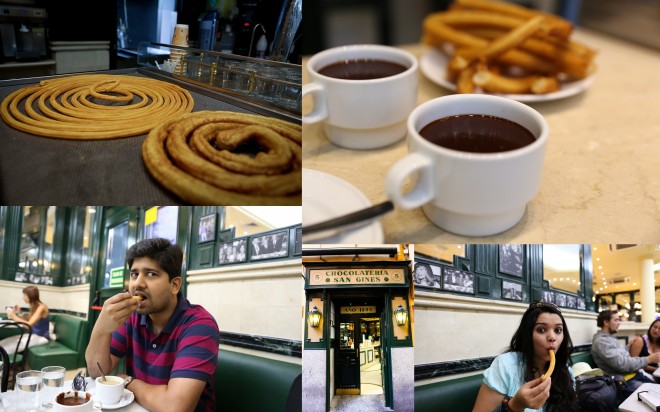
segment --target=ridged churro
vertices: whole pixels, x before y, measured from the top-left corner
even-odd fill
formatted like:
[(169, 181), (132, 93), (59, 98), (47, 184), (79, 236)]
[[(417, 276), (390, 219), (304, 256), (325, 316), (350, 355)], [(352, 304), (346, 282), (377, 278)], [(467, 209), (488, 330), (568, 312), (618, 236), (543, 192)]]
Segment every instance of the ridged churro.
[(556, 363), (555, 356), (555, 351), (553, 350), (549, 350), (550, 360), (550, 364), (548, 369), (545, 374), (541, 377), (541, 381), (543, 381), (553, 374), (553, 373), (555, 366), (555, 361)]

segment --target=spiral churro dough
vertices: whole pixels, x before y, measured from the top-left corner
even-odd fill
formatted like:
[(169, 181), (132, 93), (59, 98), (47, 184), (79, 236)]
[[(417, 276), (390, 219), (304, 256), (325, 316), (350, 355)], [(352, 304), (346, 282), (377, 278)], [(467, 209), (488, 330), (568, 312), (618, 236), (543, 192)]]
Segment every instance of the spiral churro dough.
[(262, 116), (220, 111), (201, 111), (182, 115), (167, 121), (152, 129), (142, 147), (142, 157), (151, 175), (168, 189), (186, 201), (195, 204), (238, 205), (300, 205), (302, 184), (302, 134), (300, 126), (281, 120)]
[(44, 81), (37, 85), (25, 87), (14, 92), (4, 99), (0, 107), (0, 113), (5, 122), (13, 128), (32, 134), (56, 138), (84, 140), (110, 139), (144, 134), (163, 121), (179, 114), (192, 112), (194, 102), (189, 92), (178, 86), (158, 80), (133, 76), (94, 74), (70, 76)]

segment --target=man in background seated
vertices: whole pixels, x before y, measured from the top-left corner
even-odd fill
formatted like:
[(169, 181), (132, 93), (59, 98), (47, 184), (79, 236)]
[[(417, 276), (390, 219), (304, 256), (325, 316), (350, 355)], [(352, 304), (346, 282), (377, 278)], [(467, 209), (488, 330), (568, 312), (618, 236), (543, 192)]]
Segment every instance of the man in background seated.
[(212, 315), (199, 305), (190, 304), (181, 291), (181, 273), (183, 254), (181, 248), (166, 239), (146, 239), (135, 244), (127, 251), (127, 262), (130, 269), (129, 291), (117, 294), (105, 301), (103, 308), (94, 326), (86, 352), (87, 369), (92, 377), (100, 376), (97, 361), (106, 373), (110, 373), (122, 357), (126, 357), (126, 375), (120, 374), (125, 380), (125, 387), (133, 392), (138, 403), (149, 411), (215, 411), (215, 398), (213, 383), (218, 354), (219, 336), (218, 326)]
[(594, 360), (598, 367), (603, 370), (606, 375), (622, 375), (625, 381), (623, 401), (638, 388), (642, 384), (647, 382), (654, 383), (651, 379), (648, 378), (639, 370), (644, 368), (650, 363), (656, 363), (660, 361), (660, 353), (655, 353), (645, 357), (632, 357), (628, 352), (618, 341), (614, 336), (617, 332), (620, 324), (620, 320), (616, 311), (604, 310), (599, 313), (597, 320), (597, 326), (602, 329), (593, 336), (591, 353)]

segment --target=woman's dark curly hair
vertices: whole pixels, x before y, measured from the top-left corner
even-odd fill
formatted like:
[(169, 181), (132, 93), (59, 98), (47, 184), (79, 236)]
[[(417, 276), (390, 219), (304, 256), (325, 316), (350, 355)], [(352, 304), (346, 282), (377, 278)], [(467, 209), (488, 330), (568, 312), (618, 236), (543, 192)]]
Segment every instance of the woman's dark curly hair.
[[(549, 313), (558, 315), (561, 319), (563, 326), (563, 340), (555, 355), (556, 364), (552, 377), (550, 396), (545, 405), (545, 412), (575, 412), (579, 411), (576, 392), (574, 386), (574, 382), (570, 375), (568, 366), (572, 363), (570, 356), (573, 350), (573, 344), (566, 323), (560, 310), (554, 304), (543, 302), (537, 302), (530, 305), (524, 314), (520, 324), (512, 338), (508, 352), (521, 352), (523, 359), (521, 370), (525, 383), (535, 379), (536, 373), (544, 374), (544, 371), (538, 371), (534, 364), (534, 348), (533, 335), (536, 322), (541, 313)], [(549, 361), (545, 368), (545, 371), (549, 367)]]

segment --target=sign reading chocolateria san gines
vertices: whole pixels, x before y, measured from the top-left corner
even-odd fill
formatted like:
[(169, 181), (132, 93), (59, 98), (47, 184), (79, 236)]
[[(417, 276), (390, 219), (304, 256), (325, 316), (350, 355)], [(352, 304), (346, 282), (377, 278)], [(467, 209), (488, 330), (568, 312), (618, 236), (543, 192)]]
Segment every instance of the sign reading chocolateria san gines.
[(352, 286), (367, 285), (403, 285), (407, 282), (403, 268), (391, 268), (372, 267), (368, 268), (335, 268), (309, 269), (309, 286), (335, 286), (348, 285)]

